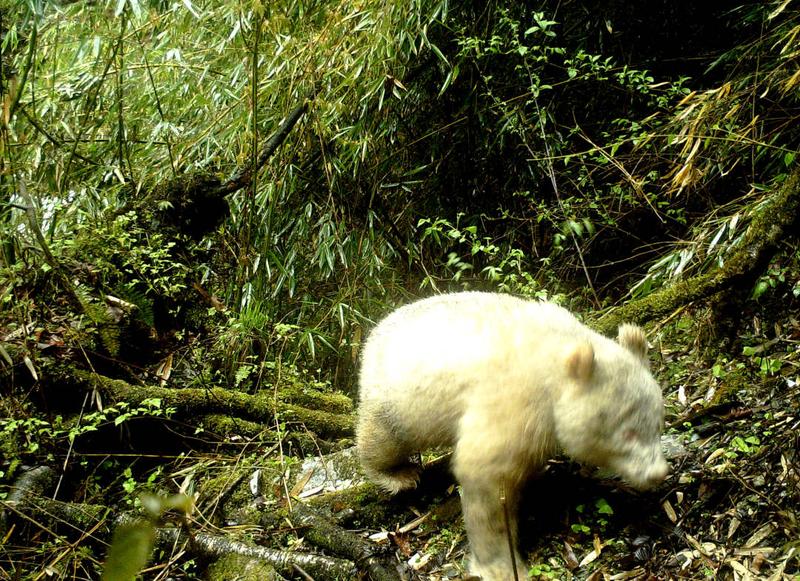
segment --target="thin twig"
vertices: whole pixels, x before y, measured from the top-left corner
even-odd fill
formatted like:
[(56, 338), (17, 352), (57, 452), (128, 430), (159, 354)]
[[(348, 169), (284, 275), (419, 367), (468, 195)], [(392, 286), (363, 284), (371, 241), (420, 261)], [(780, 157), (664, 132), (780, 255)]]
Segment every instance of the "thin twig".
[[(538, 100), (534, 97), (534, 102), (537, 114), (540, 120), (539, 124), (546, 154), (546, 165), (548, 176), (550, 179), (554, 194), (560, 209), (564, 214), (565, 208), (561, 199), (559, 190), (556, 179), (552, 161), (550, 148), (544, 131), (544, 127), (541, 121), (541, 111), (538, 104)], [(570, 236), (574, 246), (583, 271), (588, 285), (594, 299), (595, 305), (599, 308), (601, 304), (588, 271), (582, 252), (575, 233), (572, 228), (569, 228)], [(524, 143), (529, 152), (533, 155), (533, 152), (528, 143)]]
[(313, 577), (308, 574), (304, 569), (297, 564), (293, 564), (294, 571), (300, 575), (306, 581), (315, 581)]
[(33, 201), (27, 190), (24, 180), (18, 179), (18, 190), (25, 204), (25, 210), (29, 225), (45, 257), (46, 262), (57, 275), (73, 304), (81, 313), (85, 313), (84, 306), (72, 282), (61, 267), (60, 263), (52, 253), (41, 230), (35, 211)]
[(517, 569), (516, 556), (516, 549), (514, 545), (514, 540), (511, 531), (510, 518), (508, 509), (507, 498), (504, 483), (501, 488), (500, 500), (503, 510), (504, 521), (511, 561), (511, 566), (515, 581), (519, 581)]
[[(73, 449), (75, 439), (74, 437), (69, 439), (69, 444), (67, 452), (62, 465), (62, 471), (59, 477), (53, 494), (51, 499), (56, 500), (70, 459)], [(75, 429), (79, 429), (85, 411), (90, 392), (86, 391), (84, 398), (76, 424)]]

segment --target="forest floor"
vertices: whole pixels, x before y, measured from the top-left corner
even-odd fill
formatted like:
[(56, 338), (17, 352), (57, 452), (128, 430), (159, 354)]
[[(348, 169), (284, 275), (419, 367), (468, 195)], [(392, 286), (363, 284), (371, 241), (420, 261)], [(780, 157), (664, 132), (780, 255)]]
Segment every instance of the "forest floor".
[[(800, 390), (797, 370), (800, 360), (800, 324), (792, 313), (767, 321), (753, 309), (732, 345), (737, 345), (741, 355), (717, 355), (709, 361), (703, 343), (723, 340), (704, 333), (705, 320), (688, 311), (655, 330), (656, 374), (664, 387), (667, 409), (667, 429), (663, 440), (671, 463), (671, 476), (654, 491), (639, 494), (622, 483), (591, 474), (592, 470), (561, 459), (551, 461), (546, 472), (527, 487), (521, 514), (521, 541), (534, 578), (599, 580), (646, 579), (767, 579), (771, 581), (800, 578), (800, 526), (797, 519), (800, 502)], [(460, 578), (467, 549), (462, 523), (458, 520), (458, 491), (452, 486), (431, 486), (437, 492), (432, 497), (416, 492), (389, 501), (409, 506), (404, 519), (386, 522), (369, 537), (392, 550), (410, 578), (433, 580)], [(423, 475), (421, 490), (429, 487)]]
[[(119, 515), (142, 510), (141, 492), (185, 493), (195, 499), (188, 520), (171, 522), (190, 534), (175, 537), (159, 518), (157, 547), (144, 578), (246, 578), (241, 562), (215, 571), (215, 563), (228, 553), (250, 555), (247, 563), (267, 561), (272, 578), (463, 579), (468, 547), (459, 505), (458, 488), (448, 470), (446, 455), (427, 456), (419, 489), (390, 497), (361, 479), (351, 449), (352, 403), (344, 395), (329, 395), (322, 384), (298, 389), (300, 372), (282, 379), (292, 396), (267, 401), (240, 399), (225, 402), (237, 414), (284, 414), (286, 421), (268, 425), (234, 417), (232, 426), (216, 418), (227, 435), (215, 441), (199, 427), (217, 416), (206, 412), (193, 420), (182, 407), (200, 396), (225, 398), (224, 391), (172, 390), (184, 398), (162, 399), (169, 386), (134, 386), (119, 382), (96, 392), (109, 399), (120, 385), (143, 393), (144, 400), (112, 406), (106, 401), (101, 420), (84, 414), (84, 426), (93, 424), (100, 430), (81, 432), (68, 451), (52, 443), (69, 441), (63, 436), (73, 425), (43, 411), (35, 383), (21, 393), (19, 389), (4, 392), (3, 406), (18, 406), (16, 425), (7, 419), (2, 424), (6, 437), (16, 437), (17, 447), (8, 447), (1, 466), (7, 481), (0, 546), (0, 578), (97, 578), (109, 540), (98, 539), (121, 523)], [(672, 474), (657, 489), (641, 494), (622, 482), (558, 457), (525, 490), (521, 512), (521, 545), (534, 579), (797, 579), (800, 574), (800, 323), (792, 311), (750, 301), (732, 338), (709, 330), (712, 315), (704, 309), (683, 309), (663, 322), (648, 326), (655, 374), (664, 388), (668, 420), (664, 440)], [(52, 480), (24, 501), (18, 492), (29, 468), (48, 468)], [(17, 373), (51, 371), (44, 357)], [(309, 424), (338, 435), (327, 441), (306, 430)], [(34, 430), (49, 430), (50, 446), (40, 448)], [(31, 497), (60, 498), (60, 504), (36, 504)], [(53, 335), (39, 328), (40, 346), (53, 342)], [(300, 560), (285, 565), (288, 554), (310, 559), (306, 570)], [(248, 578), (268, 578), (260, 569)], [(7, 340), (13, 332), (8, 326), (1, 330)], [(50, 406), (64, 405), (57, 398), (48, 400)], [(97, 511), (95, 520), (85, 520), (86, 514)]]
[[(667, 481), (653, 491), (638, 493), (620, 482), (563, 459), (552, 460), (544, 473), (527, 487), (521, 512), (521, 543), (533, 578), (610, 580), (637, 579), (795, 579), (800, 574), (798, 512), (800, 497), (800, 470), (797, 429), (800, 424), (800, 390), (796, 372), (799, 361), (800, 324), (791, 314), (768, 322), (754, 309), (732, 343), (743, 353), (739, 356), (716, 355), (710, 361), (704, 343), (724, 340), (704, 333), (705, 319), (687, 311), (653, 330), (656, 374), (665, 388), (668, 426), (663, 440), (672, 469)], [(448, 472), (447, 457), (425, 457), (431, 468), (424, 471), (419, 489), (391, 498), (358, 481), (352, 472), (330, 469), (332, 483), (348, 477), (344, 492), (333, 492), (327, 500), (318, 482), (307, 482), (307, 466), (295, 471), (302, 503), (310, 501), (338, 523), (377, 544), (405, 579), (438, 580), (463, 578), (468, 548), (460, 512), (457, 487)]]

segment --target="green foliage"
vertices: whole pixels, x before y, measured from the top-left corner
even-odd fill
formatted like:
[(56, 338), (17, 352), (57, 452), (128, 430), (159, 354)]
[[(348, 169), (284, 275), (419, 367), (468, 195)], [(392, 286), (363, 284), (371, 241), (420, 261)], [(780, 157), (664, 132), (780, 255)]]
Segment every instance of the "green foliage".
[[(321, 144), (298, 157), (292, 143), (275, 155), (252, 191), (232, 197), (228, 242), (241, 249), (238, 275), (231, 278), (221, 300), (238, 311), (253, 301), (269, 301), (270, 317), (310, 330), (299, 341), (311, 356), (333, 336), (332, 349), (340, 349), (363, 320), (360, 306), (352, 304), (352, 296), (366, 288), (377, 297), (384, 294), (397, 250), (375, 230), (380, 226), (371, 208), (356, 218), (367, 227), (355, 232), (353, 217), (340, 202), (353, 192), (353, 176), (362, 174), (367, 183), (379, 178), (370, 161), (396, 139), (397, 125), (382, 114), (402, 101), (407, 90), (400, 79), (424, 54), (447, 60), (428, 38), (428, 29), (446, 15), (447, 2), (430, 0), (416, 3), (341, 5), (337, 3), (273, 2), (263, 10), (243, 11), (236, 3), (217, 7), (177, 6), (162, 11), (155, 5), (138, 4), (118, 10), (114, 18), (107, 19), (102, 6), (69, 4), (56, 10), (48, 6), (38, 17), (59, 26), (44, 26), (32, 66), (46, 68), (49, 77), (34, 76), (23, 90), (22, 106), (27, 113), (12, 120), (18, 132), (33, 137), (14, 162), (29, 173), (44, 215), (44, 224), (57, 255), (87, 266), (89, 276), (111, 293), (134, 302), (143, 321), (151, 324), (153, 297), (177, 297), (187, 286), (187, 275), (165, 235), (151, 229), (152, 218), (114, 211), (180, 172), (209, 168), (227, 176), (244, 165), (289, 111), (311, 97), (314, 106), (293, 137), (295, 144)], [(7, 229), (17, 241), (28, 238), (22, 212), (11, 210)], [(65, 128), (66, 144), (54, 127)], [(410, 171), (400, 187), (414, 182)], [(389, 270), (389, 277), (379, 280), (377, 274)], [(250, 66), (259, 62), (257, 75)]]
[[(174, 255), (176, 243), (168, 239), (164, 233), (150, 231), (146, 225), (133, 211), (115, 216), (111, 221), (92, 222), (81, 219), (75, 226), (72, 237), (59, 239), (53, 250), (56, 255), (74, 263), (84, 262), (88, 264), (89, 274), (99, 282), (101, 287), (146, 304), (146, 297), (176, 298), (187, 286), (187, 269)], [(144, 312), (152, 316), (152, 308), (145, 305)]]
[(778, 374), (783, 366), (783, 362), (778, 358), (771, 357), (764, 354), (764, 346), (759, 346), (755, 347), (749, 346), (745, 346), (742, 353), (744, 356), (749, 357), (756, 365), (760, 373), (765, 376), (772, 376)]
[(610, 504), (603, 498), (599, 498), (594, 503), (593, 512), (588, 511), (586, 505), (581, 504), (576, 507), (576, 512), (583, 517), (581, 522), (571, 523), (571, 529), (574, 533), (588, 535), (592, 533), (592, 526), (596, 527), (599, 531), (604, 531), (608, 524), (607, 516), (615, 514)]
[(116, 528), (108, 553), (101, 578), (105, 581), (126, 581), (135, 579), (150, 558), (155, 540), (157, 526), (164, 513), (175, 510), (187, 515), (193, 511), (193, 502), (188, 496), (180, 494), (169, 497), (161, 497), (153, 495), (143, 495), (140, 500), (144, 513), (144, 519), (122, 524)]
[[(572, 117), (566, 126), (559, 116), (560, 108), (556, 102), (569, 97), (570, 86), (577, 91), (589, 84), (601, 93), (612, 90), (624, 95), (624, 99), (655, 111), (664, 110), (688, 92), (683, 77), (668, 83), (655, 83), (649, 72), (616, 63), (613, 57), (590, 53), (584, 48), (572, 46), (561, 37), (559, 23), (546, 18), (544, 13), (522, 11), (498, 5), (491, 21), (493, 28), (487, 33), (475, 37), (466, 26), (458, 31), (459, 57), (476, 68), (481, 76), (483, 96), (488, 100), (489, 111), (497, 111), (500, 144), (506, 140), (517, 142), (533, 156), (528, 167), (551, 179), (551, 191), (524, 191), (518, 195), (536, 209), (536, 222), (548, 224), (553, 230), (552, 249), (555, 253), (589, 244), (598, 226), (617, 229), (622, 214), (612, 210), (611, 200), (623, 201), (627, 210), (638, 208), (659, 214), (668, 211), (669, 203), (656, 197), (658, 175), (649, 169), (633, 177), (627, 170), (620, 156), (632, 146), (646, 149), (650, 134), (639, 120), (613, 117), (602, 125), (602, 145), (595, 144), (575, 118), (575, 109), (568, 112)], [(513, 69), (513, 76), (528, 81), (523, 93), (505, 94), (498, 70)], [(587, 142), (593, 147), (580, 151)]]
[(591, 528), (585, 524), (579, 523), (572, 523), (570, 526), (573, 533), (590, 534), (591, 532)]
[(756, 456), (765, 448), (765, 443), (773, 432), (768, 429), (763, 429), (761, 420), (753, 423), (751, 431), (735, 434), (731, 436), (708, 456), (706, 462), (713, 471), (720, 473), (729, 470), (732, 462), (743, 457)]
[(562, 578), (563, 571), (555, 569), (555, 568), (548, 564), (543, 563), (541, 564), (535, 564), (530, 567), (528, 575), (536, 579), (558, 579)]
[[(771, 266), (759, 279), (753, 289), (751, 296), (752, 299), (757, 300), (769, 290), (774, 289), (780, 285), (786, 283), (786, 278), (787, 268)], [(800, 288), (796, 284), (792, 290), (795, 297), (800, 296)]]
[[(531, 273), (535, 267), (521, 249), (510, 247), (503, 243), (496, 244), (487, 236), (479, 237), (477, 225), (462, 226), (460, 223), (464, 216), (459, 213), (454, 224), (443, 218), (433, 219), (425, 218), (419, 220), (417, 228), (421, 231), (420, 240), (421, 244), (427, 242), (431, 252), (447, 252), (447, 258), (444, 266), (433, 262), (434, 271), (466, 289), (483, 283), (498, 290), (538, 299), (547, 299), (549, 294), (544, 285), (535, 279)], [(428, 286), (438, 290), (436, 279), (429, 273), (421, 282), (422, 289)]]
[[(207, 279), (232, 311), (261, 310), (269, 320), (298, 326), (297, 344), (311, 360), (343, 356), (368, 322), (385, 309), (384, 296), (404, 294), (399, 275), (438, 289), (480, 286), (533, 296), (560, 291), (555, 282), (582, 275), (589, 283), (605, 257), (591, 255), (600, 240), (623, 256), (634, 254), (630, 234), (644, 218), (677, 235), (692, 220), (673, 196), (691, 186), (670, 183), (697, 172), (664, 165), (664, 152), (687, 147), (690, 154), (705, 127), (717, 136), (732, 135), (752, 120), (741, 117), (724, 124), (718, 116), (746, 91), (722, 88), (710, 97), (691, 92), (685, 75), (667, 79), (574, 40), (562, 19), (571, 15), (506, 3), (493, 5), (476, 20), (466, 5), (449, 14), (446, 1), (393, 4), (280, 1), (250, 12), (235, 4), (212, 7), (123, 4), (112, 19), (98, 18), (98, 7), (77, 3), (36, 13), (44, 24), (58, 19), (59, 26), (43, 26), (32, 67), (49, 72), (31, 77), (21, 96), (25, 113), (11, 119), (15, 133), (32, 136), (14, 161), (31, 176), (54, 249), (76, 264), (85, 264), (104, 289), (137, 305), (142, 320), (152, 326), (154, 296), (177, 297), (189, 287), (189, 275), (162, 232), (151, 231), (149, 221), (117, 209), (184, 172), (201, 171), (224, 177), (247, 165), (288, 112), (310, 99), (309, 113), (258, 176), (252, 189), (230, 196), (231, 220), (224, 226), (225, 258), (237, 271), (223, 282), (214, 278), (221, 264), (206, 265), (197, 278)], [(718, 263), (742, 231), (732, 219), (707, 226), (710, 243), (680, 247), (659, 259), (634, 291), (639, 296), (687, 272)], [(452, 144), (473, 139), (475, 127), (435, 109), (439, 98), (493, 131), (458, 161)], [(8, 231), (16, 241), (28, 238), (20, 210), (11, 210)], [(449, 175), (463, 173), (472, 180), (473, 195), (447, 191), (469, 185)], [(769, 20), (777, 35), (790, 21), (785, 14)], [(794, 162), (791, 148), (779, 151), (782, 167)], [(108, 352), (116, 350), (115, 337), (100, 334)], [(228, 360), (245, 360), (249, 355), (233, 352)], [(484, 176), (493, 163), (505, 170)], [(432, 228), (440, 229), (448, 238), (432, 236)], [(484, 207), (474, 200), (497, 199)]]
[(607, 515), (615, 514), (613, 510), (606, 500), (600, 497), (595, 503), (595, 507), (598, 514)]
[(739, 436), (735, 436), (731, 441), (731, 446), (734, 450), (734, 458), (736, 451), (745, 454), (751, 454), (757, 451), (761, 444), (761, 440), (756, 436), (749, 436), (745, 437)]
[(135, 418), (144, 417), (169, 417), (174, 414), (174, 408), (164, 408), (160, 399), (144, 399), (140, 405), (135, 407), (123, 401), (103, 409), (86, 413), (76, 418), (67, 418), (57, 415), (51, 421), (34, 416), (0, 417), (0, 438), (3, 442), (6, 459), (19, 458), (27, 458), (40, 453), (49, 453), (65, 441), (70, 443), (81, 436), (112, 425), (119, 426)]
[(732, 374), (735, 376), (743, 370), (747, 365), (741, 361), (731, 361), (727, 358), (723, 357), (712, 366), (711, 370), (712, 376), (718, 379), (724, 379)]

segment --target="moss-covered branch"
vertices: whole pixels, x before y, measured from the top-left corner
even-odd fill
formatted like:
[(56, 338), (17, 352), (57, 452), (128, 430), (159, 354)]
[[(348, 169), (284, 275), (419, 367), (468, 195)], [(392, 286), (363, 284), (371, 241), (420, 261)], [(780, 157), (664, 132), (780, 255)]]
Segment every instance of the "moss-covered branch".
[[(298, 567), (319, 579), (354, 579), (358, 571), (351, 561), (315, 554), (273, 549), (244, 542), (228, 535), (218, 535), (194, 530), (191, 536), (182, 528), (157, 527), (154, 532), (156, 545), (170, 547), (185, 543), (192, 554), (211, 558), (222, 558), (232, 555), (238, 555), (268, 564), (284, 574), (291, 575)], [(72, 530), (76, 534), (85, 534), (87, 530), (96, 539), (106, 539), (111, 535), (112, 523), (118, 526), (135, 522), (140, 518), (132, 513), (122, 513), (114, 519), (109, 518), (110, 508), (99, 505), (56, 501), (30, 494), (20, 501), (0, 503), (0, 508), (10, 513), (12, 517), (38, 523), (43, 527), (62, 526)], [(232, 575), (224, 578), (237, 577)]]
[(380, 551), (377, 546), (367, 541), (362, 537), (344, 529), (318, 514), (303, 503), (296, 503), (291, 513), (294, 525), (304, 527), (304, 538), (316, 546), (323, 548), (351, 560), (368, 572), (369, 578), (373, 581), (398, 581), (400, 578), (396, 571), (384, 565), (383, 561), (379, 555)]
[(795, 170), (754, 216), (743, 241), (722, 267), (713, 272), (699, 275), (667, 286), (641, 299), (630, 302), (616, 309), (607, 312), (589, 324), (600, 332), (612, 335), (623, 321), (640, 324), (667, 315), (683, 305), (712, 296), (737, 284), (749, 282), (756, 278), (773, 255), (782, 239), (789, 233), (796, 222), (800, 203), (800, 170)]
[(187, 543), (192, 553), (207, 557), (218, 558), (233, 554), (266, 562), (282, 573), (288, 575), (296, 573), (295, 566), (306, 572), (316, 579), (356, 579), (358, 571), (352, 562), (327, 556), (268, 548), (238, 541), (228, 536), (216, 535), (200, 532), (194, 533), (191, 538), (179, 528), (158, 528), (156, 541), (158, 545), (173, 546), (182, 543)]
[[(139, 406), (144, 400), (156, 398), (161, 400), (163, 407), (172, 407), (182, 416), (190, 415), (195, 417), (207, 414), (223, 414), (259, 422), (266, 426), (274, 424), (276, 417), (280, 421), (300, 424), (321, 437), (334, 439), (352, 435), (354, 426), (352, 414), (345, 410), (345, 395), (327, 396), (336, 400), (344, 413), (338, 413), (314, 409), (276, 398), (271, 391), (263, 391), (253, 395), (219, 387), (174, 389), (169, 387), (133, 385), (121, 380), (112, 379), (95, 373), (61, 367), (61, 373), (49, 378), (49, 382), (58, 382), (60, 388), (69, 387), (73, 389), (95, 390), (107, 401), (123, 401)], [(321, 394), (322, 401), (328, 401)]]

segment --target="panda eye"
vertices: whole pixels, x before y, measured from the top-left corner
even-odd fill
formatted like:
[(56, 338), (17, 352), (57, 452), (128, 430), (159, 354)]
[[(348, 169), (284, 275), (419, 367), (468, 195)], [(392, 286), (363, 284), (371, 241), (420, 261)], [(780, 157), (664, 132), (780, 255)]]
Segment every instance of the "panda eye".
[(623, 433), (623, 440), (626, 442), (632, 442), (640, 440), (640, 437), (637, 431), (633, 429), (626, 429)]

